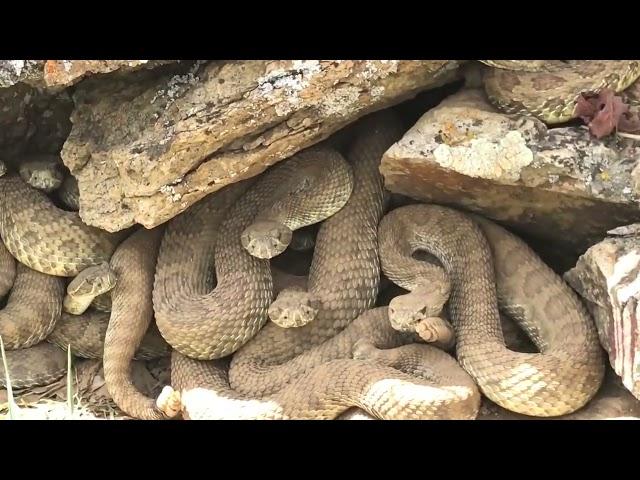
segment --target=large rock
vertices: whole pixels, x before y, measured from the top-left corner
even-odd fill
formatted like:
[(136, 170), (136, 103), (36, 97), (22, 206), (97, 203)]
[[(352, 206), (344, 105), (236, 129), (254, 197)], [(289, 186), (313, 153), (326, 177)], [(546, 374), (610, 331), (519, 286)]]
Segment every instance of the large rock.
[(70, 86), (91, 75), (109, 73), (117, 71), (124, 72), (134, 71), (143, 68), (152, 68), (172, 62), (165, 60), (48, 60), (44, 63), (43, 72), (43, 78), (44, 82), (47, 87), (65, 87)]
[(60, 150), (71, 129), (71, 124), (69, 118), (73, 105), (71, 98), (64, 92), (53, 94), (44, 91), (31, 85), (27, 82), (20, 81), (15, 84), (6, 88), (0, 88), (0, 159), (11, 162), (19, 160), (19, 156), (25, 153), (48, 153), (57, 154)]
[(34, 86), (42, 86), (43, 82), (43, 73), (44, 61), (40, 60), (0, 60), (0, 88), (5, 88), (13, 86), (19, 83), (25, 83)]
[(146, 68), (152, 68), (174, 62), (166, 60), (0, 60), (0, 88), (5, 88), (21, 83), (40, 88), (47, 87), (57, 89), (70, 86), (90, 75), (110, 73), (116, 71), (126, 72)]
[(103, 60), (99, 61), (83, 60), (0, 60), (0, 158), (11, 163), (19, 163), (22, 153), (45, 153), (58, 154), (71, 129), (71, 123), (69, 119), (73, 105), (71, 98), (64, 89), (78, 82), (87, 76), (115, 72), (133, 72), (137, 70), (154, 68), (172, 62), (156, 60)]
[(204, 196), (229, 184), (258, 174), (268, 167), (325, 138), (347, 124), (368, 113), (407, 99), (424, 89), (440, 85), (453, 79), (458, 63), (452, 61), (266, 61), (196, 62), (191, 69), (176, 75), (164, 75), (128, 83), (121, 79), (95, 81), (91, 77), (78, 85), (74, 98), (76, 107), (72, 115), (73, 129), (60, 155), (78, 180), (80, 192), (80, 215), (86, 223), (111, 231), (121, 230), (136, 223), (153, 227), (173, 217)]
[(571, 251), (581, 252), (603, 237), (608, 229), (640, 220), (637, 166), (640, 155), (639, 143), (611, 136), (601, 141), (592, 138), (585, 126), (547, 129), (542, 122), (530, 117), (509, 116), (499, 113), (489, 104), (482, 90), (467, 89), (447, 98), (437, 107), (427, 112), (383, 157), (381, 169), (388, 190), (423, 201), (453, 205), (479, 213), (514, 227), (517, 232), (547, 241)]
[(611, 366), (622, 379), (623, 384), (640, 400), (640, 323), (638, 319), (640, 315), (639, 303), (640, 299), (640, 223), (612, 230), (606, 239), (590, 248), (578, 261), (574, 268), (565, 273), (564, 278), (584, 299), (596, 322), (601, 343), (608, 353)]

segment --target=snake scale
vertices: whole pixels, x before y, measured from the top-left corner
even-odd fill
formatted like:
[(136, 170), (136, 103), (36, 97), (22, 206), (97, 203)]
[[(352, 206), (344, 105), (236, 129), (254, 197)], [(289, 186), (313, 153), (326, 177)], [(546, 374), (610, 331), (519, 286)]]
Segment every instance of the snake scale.
[[(65, 276), (73, 276), (84, 268), (108, 261), (124, 233), (112, 234), (84, 225), (75, 212), (67, 212), (55, 207), (46, 195), (29, 186), (17, 176), (0, 178), (0, 231), (3, 240), (0, 244), (0, 295), (8, 294), (7, 303), (0, 313), (0, 334), (3, 338), (12, 385), (17, 388), (33, 386), (52, 382), (64, 375), (67, 367), (66, 347), (71, 344), (72, 353), (85, 358), (101, 358), (109, 315), (91, 311), (81, 316), (71, 316), (61, 311), (65, 292)], [(157, 333), (150, 329), (135, 358), (155, 358), (169, 353), (166, 343)], [(0, 365), (0, 384), (5, 384), (4, 367)]]
[[(353, 193), (344, 208), (324, 222), (319, 230), (307, 288), (321, 301), (316, 318), (304, 327), (284, 329), (269, 323), (232, 357), (228, 378), (221, 362), (199, 362), (174, 352), (172, 360), (172, 383), (181, 390), (184, 413), (188, 418), (225, 418), (228, 414), (246, 418), (335, 418), (355, 405), (380, 418), (474, 418), (479, 407), (479, 395), (473, 382), (448, 354), (426, 345), (405, 345), (407, 336), (392, 329), (386, 316), (386, 308), (370, 310), (378, 293), (380, 274), (377, 246), (377, 225), (384, 210), (385, 198), (378, 166), (383, 153), (401, 134), (400, 126), (390, 113), (383, 112), (365, 119), (360, 126), (360, 131), (348, 155), (354, 171)], [(443, 377), (436, 372), (445, 372)]]
[(496, 106), (507, 113), (514, 113), (532, 115), (549, 124), (563, 123), (575, 117), (575, 110), (579, 96), (583, 93), (598, 93), (604, 89), (610, 89), (616, 92), (621, 92), (633, 84), (640, 76), (640, 60), (586, 60), (562, 62), (558, 61), (523, 60), (486, 60), (482, 62), (491, 66), (484, 76), (483, 82), (488, 97)]
[[(382, 219), (379, 228), (380, 253), (384, 272), (392, 280), (407, 287), (426, 285), (439, 292), (450, 292), (449, 312), (456, 331), (458, 361), (473, 377), (487, 397), (509, 410), (534, 416), (556, 416), (570, 413), (585, 405), (599, 389), (604, 373), (604, 360), (593, 321), (575, 293), (521, 240), (488, 220), (474, 215), (475, 222), (467, 215), (449, 208), (433, 205), (412, 205), (393, 210)], [(541, 353), (523, 353), (510, 351), (505, 347), (498, 307), (499, 303), (504, 312), (517, 322), (539, 349)], [(409, 256), (420, 249), (435, 256), (442, 263), (446, 276), (431, 267), (427, 269)], [(425, 304), (415, 301), (416, 310), (424, 308)], [(439, 295), (441, 306), (444, 295)]]
[[(221, 358), (235, 351), (253, 337), (267, 321), (267, 310), (273, 298), (273, 283), (268, 260), (253, 257), (243, 246), (242, 234), (262, 212), (293, 208), (297, 215), (298, 224), (292, 227), (297, 228), (320, 221), (341, 208), (349, 197), (351, 186), (343, 180), (350, 178), (349, 167), (339, 153), (326, 149), (309, 149), (271, 168), (251, 186), (243, 183), (232, 185), (203, 201), (171, 222), (163, 239), (159, 253), (153, 290), (153, 304), (158, 326), (163, 336), (173, 348), (190, 357), (200, 359)], [(212, 262), (215, 266), (216, 285), (211, 267)], [(215, 242), (218, 230), (225, 233)]]
[[(178, 351), (199, 359), (219, 358), (240, 349), (232, 359), (228, 375), (220, 362), (199, 362), (174, 351), (176, 384), (190, 389), (199, 382), (222, 390), (234, 387), (233, 395), (250, 395), (288, 406), (274, 413), (276, 418), (308, 418), (304, 405), (292, 407), (292, 399), (306, 388), (322, 393), (322, 402), (333, 404), (318, 416), (331, 418), (345, 410), (342, 400), (383, 418), (432, 418), (433, 412), (415, 410), (415, 416), (381, 409), (366, 384), (354, 382), (354, 390), (344, 382), (335, 401), (336, 378), (353, 378), (349, 372), (361, 372), (358, 378), (383, 379), (375, 375), (386, 368), (386, 378), (426, 386), (432, 379), (423, 360), (434, 355), (446, 364), (448, 356), (426, 345), (406, 345), (396, 339), (383, 341), (374, 336), (384, 322), (371, 322), (367, 345), (349, 335), (355, 320), (372, 305), (378, 290), (379, 269), (376, 246), (368, 247), (382, 213), (384, 194), (376, 171), (367, 178), (364, 158), (379, 158), (390, 144), (384, 128), (377, 129), (374, 121), (367, 139), (355, 144), (349, 156), (356, 182), (346, 206), (327, 220), (320, 229), (307, 291), (319, 300), (320, 308), (311, 323), (297, 329), (280, 329), (271, 323), (262, 328), (274, 288), (265, 262), (259, 258), (266, 247), (287, 248), (297, 221), (309, 208), (307, 204), (274, 229), (273, 215), (302, 203), (294, 197), (315, 202), (316, 190), (293, 158), (289, 173), (284, 161), (256, 181), (232, 186), (194, 206), (168, 227), (161, 249), (154, 284), (148, 271), (131, 284), (144, 284), (153, 300), (160, 331)], [(449, 310), (456, 329), (459, 360), (487, 396), (514, 410), (537, 415), (556, 415), (580, 407), (593, 395), (601, 379), (601, 358), (578, 301), (549, 301), (549, 290), (566, 299), (566, 292), (545, 272), (529, 276), (545, 278), (545, 309), (564, 311), (567, 322), (540, 324), (531, 307), (511, 306), (505, 300), (526, 290), (526, 283), (505, 291), (503, 286), (517, 284), (511, 278), (500, 279), (501, 271), (496, 265), (497, 302), (509, 311), (534, 340), (542, 352), (528, 360), (535, 372), (520, 373), (518, 384), (507, 374), (522, 365), (523, 357), (505, 355), (489, 287), (492, 283), (480, 261), (488, 263), (486, 239), (477, 265), (467, 258), (459, 240), (444, 241), (436, 250), (446, 257), (445, 270), (451, 281)], [(0, 295), (13, 287), (3, 314), (20, 305), (21, 280), (37, 273), (73, 277), (85, 268), (108, 261), (125, 234), (108, 234), (82, 224), (76, 213), (59, 211), (42, 195), (14, 176), (0, 180), (0, 234), (9, 252), (23, 263), (16, 268), (0, 250)], [(640, 75), (637, 61), (601, 62), (535, 65), (528, 61), (484, 61), (494, 67), (485, 77), (485, 86), (492, 101), (508, 112), (529, 112), (552, 124), (571, 118), (577, 94), (607, 87), (622, 91)], [(538, 265), (521, 245), (498, 241), (494, 262), (507, 270), (516, 257), (525, 265)], [(51, 346), (29, 327), (33, 335), (18, 352), (34, 354)], [(459, 271), (481, 273), (467, 297)], [(466, 311), (483, 308), (475, 329), (465, 324)], [(497, 376), (477, 352), (483, 348), (502, 370)], [(149, 309), (138, 335), (154, 336)], [(348, 338), (347, 347), (320, 354), (337, 338)], [(186, 286), (177, 256), (193, 264)], [(468, 390), (466, 400), (477, 398), (463, 373), (454, 379)], [(491, 247), (495, 234), (490, 224), (478, 220)], [(503, 243), (513, 248), (509, 262), (500, 254)], [(60, 297), (43, 288), (39, 301)], [(134, 310), (127, 302), (119, 308), (125, 318)], [(118, 365), (121, 371), (135, 353), (134, 348)], [(218, 228), (226, 233), (222, 242), (212, 241)], [(483, 240), (469, 233), (465, 249), (474, 242)], [(466, 402), (466, 415), (473, 416), (474, 402)], [(489, 300), (477, 301), (477, 290), (488, 294)], [(39, 329), (51, 332), (52, 320)], [(389, 337), (406, 338), (405, 334), (389, 332)], [(459, 265), (476, 265), (477, 270), (462, 269)], [(139, 258), (152, 272), (154, 264)], [(256, 229), (250, 239), (246, 234), (252, 225)], [(564, 341), (566, 335), (578, 339), (573, 343)], [(568, 357), (576, 359), (570, 368), (566, 367)], [(330, 267), (338, 273), (337, 278), (329, 276)], [(218, 283), (214, 290), (213, 262)], [(372, 315), (387, 320), (382, 311)], [(11, 339), (11, 327), (2, 336)], [(53, 354), (50, 372), (58, 358)], [(476, 342), (468, 339), (478, 332)], [(304, 368), (292, 368), (302, 361)], [(301, 359), (313, 359), (307, 365)], [(222, 216), (227, 207), (231, 214)]]
[(461, 369), (453, 357), (435, 347), (411, 342), (415, 339), (391, 329), (384, 306), (365, 312), (334, 337), (300, 355), (280, 367), (281, 375), (293, 379), (276, 392), (262, 398), (250, 398), (233, 391), (229, 387), (225, 363), (218, 361), (204, 362), (190, 359), (174, 351), (172, 359), (172, 384), (182, 392), (182, 400), (185, 417), (192, 419), (333, 419), (355, 406), (378, 418), (387, 419), (471, 419), (476, 417), (480, 404), (480, 395), (472, 378)]
[(35, 270), (46, 274), (65, 277), (73, 277), (87, 267), (107, 262), (127, 232), (110, 233), (85, 225), (76, 212), (68, 212), (57, 208), (45, 194), (29, 186), (17, 176), (6, 176), (0, 179), (0, 235), (9, 252), (23, 264)]

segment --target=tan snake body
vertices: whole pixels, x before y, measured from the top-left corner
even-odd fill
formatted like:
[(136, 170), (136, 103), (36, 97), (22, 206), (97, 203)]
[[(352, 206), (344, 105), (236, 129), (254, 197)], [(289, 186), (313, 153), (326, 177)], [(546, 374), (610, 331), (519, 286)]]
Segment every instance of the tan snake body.
[[(201, 359), (219, 358), (231, 354), (253, 337), (267, 321), (267, 309), (273, 298), (273, 284), (268, 260), (252, 257), (243, 246), (241, 235), (259, 213), (281, 202), (292, 203), (297, 199), (310, 209), (320, 209), (327, 217), (344, 203), (332, 201), (341, 198), (345, 187), (341, 171), (348, 171), (348, 165), (337, 152), (312, 150), (302, 152), (270, 169), (245, 191), (247, 184), (234, 184), (209, 197), (171, 222), (162, 242), (157, 262), (153, 301), (157, 324), (163, 336), (173, 348), (190, 357)], [(213, 288), (212, 262), (218, 284)], [(321, 221), (323, 216), (314, 215), (314, 221)], [(224, 232), (216, 242), (218, 231)]]
[(362, 313), (374, 305), (379, 287), (380, 276), (376, 228), (384, 209), (385, 196), (378, 168), (383, 152), (401, 136), (401, 127), (390, 112), (379, 112), (364, 120), (359, 126), (359, 133), (347, 156), (354, 173), (353, 193), (344, 207), (322, 224), (318, 233), (307, 287), (320, 301), (320, 308), (313, 322), (299, 328), (283, 329), (272, 323), (267, 324), (254, 338), (235, 354), (230, 365), (229, 378), (232, 388), (242, 394), (263, 397), (275, 393), (305, 371), (288, 369), (286, 364), (298, 355), (332, 337)]
[(484, 77), (485, 90), (490, 100), (498, 107), (507, 113), (532, 115), (550, 124), (562, 123), (575, 118), (575, 110), (579, 96), (583, 93), (598, 93), (606, 87), (620, 93), (634, 83), (640, 76), (640, 60), (581, 60), (564, 63), (557, 61), (482, 61), (487, 64), (497, 68), (488, 69)]
[(190, 419), (333, 419), (355, 406), (378, 418), (385, 419), (474, 419), (480, 406), (480, 395), (473, 381), (451, 356), (432, 346), (409, 343), (416, 339), (391, 329), (384, 306), (365, 312), (334, 337), (300, 355), (282, 366), (281, 374), (294, 380), (270, 396), (259, 398), (248, 398), (230, 389), (224, 361), (203, 362), (191, 359), (174, 352), (172, 359), (172, 385), (182, 393), (183, 413)]
[[(414, 248), (431, 253), (441, 262), (451, 282), (449, 305), (450, 317), (455, 327), (457, 339), (457, 357), (461, 364), (474, 378), (485, 395), (503, 407), (519, 413), (538, 416), (555, 416), (570, 413), (585, 405), (599, 389), (604, 373), (604, 362), (594, 323), (575, 293), (522, 241), (495, 224), (476, 216), (475, 223), (467, 216), (453, 209), (434, 205), (412, 205), (396, 209), (385, 216), (380, 224), (379, 231), (383, 269), (391, 280), (404, 273), (396, 269), (396, 264), (389, 252), (395, 242), (384, 239), (393, 236), (400, 238), (404, 229), (415, 233)], [(510, 351), (505, 346), (498, 309), (499, 304), (525, 331), (541, 353), (523, 353)], [(424, 275), (423, 282), (447, 292), (448, 287), (437, 287), (443, 278)]]
[(76, 212), (68, 212), (57, 208), (45, 194), (29, 186), (17, 176), (6, 176), (0, 179), (0, 235), (9, 252), (22, 263), (35, 270), (46, 274), (67, 277), (75, 276), (85, 268), (108, 261), (118, 244), (127, 233), (123, 232), (112, 234), (84, 224)]

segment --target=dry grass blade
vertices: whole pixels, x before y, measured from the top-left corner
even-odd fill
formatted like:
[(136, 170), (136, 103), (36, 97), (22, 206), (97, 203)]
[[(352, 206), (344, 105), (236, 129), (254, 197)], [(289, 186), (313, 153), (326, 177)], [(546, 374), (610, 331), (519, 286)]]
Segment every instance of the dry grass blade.
[(2, 360), (5, 373), (6, 388), (7, 392), (8, 410), (8, 416), (10, 420), (16, 419), (18, 408), (14, 400), (7, 361), (3, 341), (0, 335), (0, 351), (2, 356)]
[(623, 132), (618, 131), (617, 134), (618, 136), (635, 140), (640, 140), (640, 135)]
[(67, 351), (67, 398), (68, 412), (71, 417), (74, 413), (73, 402), (73, 386), (72, 365), (71, 350), (71, 346), (69, 343)]

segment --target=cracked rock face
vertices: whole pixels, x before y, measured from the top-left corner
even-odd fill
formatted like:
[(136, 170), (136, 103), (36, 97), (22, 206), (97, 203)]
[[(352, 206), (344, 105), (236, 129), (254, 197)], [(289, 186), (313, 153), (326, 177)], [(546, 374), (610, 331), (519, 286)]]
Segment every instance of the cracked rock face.
[(68, 87), (91, 75), (109, 73), (117, 71), (123, 72), (134, 71), (143, 68), (152, 68), (172, 62), (165, 60), (48, 60), (44, 63), (43, 70), (43, 80), (47, 87)]
[(452, 205), (476, 212), (515, 228), (519, 232), (580, 253), (603, 237), (608, 229), (640, 220), (638, 170), (640, 143), (612, 136), (600, 141), (592, 138), (586, 127), (568, 127), (548, 129), (543, 123), (531, 117), (509, 116), (499, 113), (489, 104), (481, 90), (467, 89), (447, 98), (437, 107), (429, 111), (393, 146), (384, 155), (380, 169), (388, 190), (422, 201)]
[(90, 75), (110, 73), (116, 71), (126, 72), (133, 71), (143, 68), (152, 68), (174, 62), (166, 60), (0, 60), (0, 88), (5, 88), (21, 83), (27, 84), (35, 87), (56, 89), (70, 86)]
[(64, 163), (78, 180), (81, 198), (80, 215), (87, 224), (111, 231), (117, 231), (138, 223), (150, 228), (168, 220), (205, 196), (229, 184), (259, 174), (268, 167), (325, 138), (365, 114), (403, 101), (425, 89), (441, 85), (456, 78), (458, 62), (451, 61), (259, 61), (197, 62), (176, 73), (141, 77), (134, 83), (121, 78), (95, 80), (91, 77), (77, 85), (74, 95), (73, 128), (61, 152)]
[(640, 399), (640, 324), (638, 320), (640, 313), (638, 306), (640, 299), (640, 223), (612, 230), (606, 239), (590, 248), (585, 254), (580, 257), (575, 267), (565, 273), (564, 278), (583, 298), (595, 320), (601, 344), (608, 353), (610, 363), (614, 370), (621, 378), (623, 384), (636, 398)]
[(58, 154), (71, 128), (69, 117), (73, 104), (70, 97), (64, 92), (57, 94), (49, 94), (26, 83), (20, 82), (7, 88), (0, 88), (0, 159), (12, 163), (18, 160), (19, 156), (25, 153), (45, 153)]

